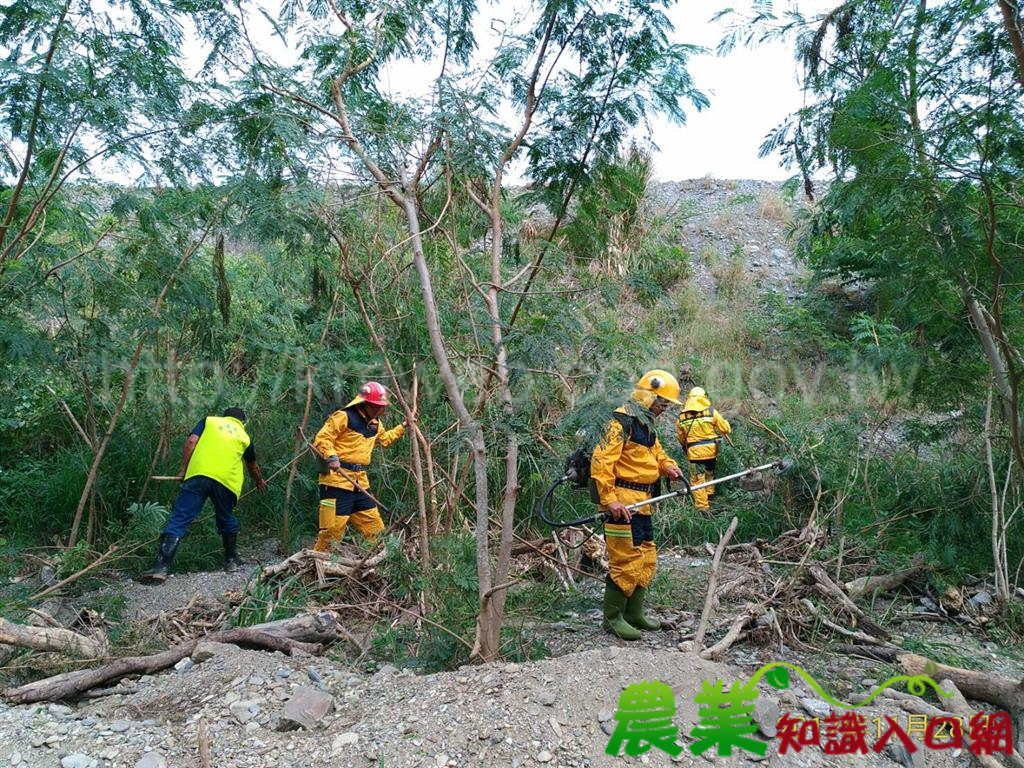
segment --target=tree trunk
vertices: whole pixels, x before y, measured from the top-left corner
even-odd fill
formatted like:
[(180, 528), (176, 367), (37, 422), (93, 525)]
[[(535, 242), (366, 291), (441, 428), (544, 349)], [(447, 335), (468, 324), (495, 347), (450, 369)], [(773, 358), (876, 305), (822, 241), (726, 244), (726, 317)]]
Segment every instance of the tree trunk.
[(1005, 27), (1009, 36), (1016, 60), (1018, 79), (1024, 88), (1024, 40), (1022, 40), (1022, 21), (1018, 1), (1018, 8), (1013, 8), (1007, 0), (999, 0), (999, 5), (1003, 15)]
[(279, 550), (282, 554), (286, 551), (289, 535), (290, 503), (294, 481), (298, 471), (300, 451), (303, 445), (305, 431), (308, 425), (311, 409), (313, 390), (313, 382), (311, 370), (308, 366), (305, 373), (307, 387), (303, 415), (300, 425), (297, 430), (292, 454), (293, 458), (286, 484), (285, 493), (282, 509), (282, 522), (279, 546)]

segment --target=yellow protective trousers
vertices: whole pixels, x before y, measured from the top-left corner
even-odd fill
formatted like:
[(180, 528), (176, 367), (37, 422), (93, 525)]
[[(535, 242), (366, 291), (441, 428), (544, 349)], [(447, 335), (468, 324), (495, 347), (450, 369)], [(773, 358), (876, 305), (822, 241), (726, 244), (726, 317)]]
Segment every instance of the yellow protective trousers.
[(375, 542), (385, 527), (377, 507), (368, 496), (362, 493), (321, 486), (321, 498), (318, 511), (319, 535), (313, 550), (321, 552), (328, 551), (332, 543), (341, 541), (347, 528), (350, 518), (357, 531), (372, 544)]
[[(690, 479), (691, 485), (712, 481), (715, 477), (716, 459), (690, 462)], [(705, 489), (693, 490), (692, 495), (696, 509), (710, 509), (710, 497), (715, 493), (715, 485)]]
[[(605, 522), (604, 527), (611, 579), (625, 595), (632, 596), (637, 586), (648, 587), (652, 581), (657, 561), (657, 552), (654, 542), (651, 516), (648, 508), (633, 512), (631, 523)], [(616, 499), (626, 505), (651, 497), (645, 492), (615, 487)]]

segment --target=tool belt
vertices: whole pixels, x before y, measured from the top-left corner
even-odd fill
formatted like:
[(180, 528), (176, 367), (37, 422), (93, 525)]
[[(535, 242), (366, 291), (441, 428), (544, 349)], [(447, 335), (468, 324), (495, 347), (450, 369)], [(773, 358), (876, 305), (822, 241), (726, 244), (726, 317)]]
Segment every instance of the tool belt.
[(650, 484), (645, 484), (632, 482), (616, 478), (614, 483), (616, 487), (620, 487), (632, 490), (646, 493), (653, 496), (656, 492), (659, 486), (658, 482)]
[(367, 471), (368, 467), (365, 465), (352, 463), (345, 461), (339, 460), (340, 466), (345, 469), (356, 472), (362, 472)]
[[(367, 471), (368, 466), (339, 460), (339, 465), (344, 469), (354, 472), (362, 472)], [(330, 470), (328, 461), (324, 459), (318, 453), (316, 454), (319, 474), (328, 474)]]
[(687, 444), (687, 448), (690, 448), (699, 446), (717, 444), (720, 438), (714, 438), (712, 439), (707, 439), (689, 443)]

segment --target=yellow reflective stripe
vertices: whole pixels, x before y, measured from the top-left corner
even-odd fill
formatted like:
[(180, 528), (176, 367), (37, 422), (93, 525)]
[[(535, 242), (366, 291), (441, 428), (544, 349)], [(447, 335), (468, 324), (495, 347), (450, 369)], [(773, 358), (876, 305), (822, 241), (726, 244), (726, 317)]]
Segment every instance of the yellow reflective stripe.
[(330, 507), (336, 507), (336, 499), (320, 499), (320, 505)]
[(610, 530), (607, 528), (604, 529), (605, 536), (627, 538), (632, 538), (632, 534), (631, 530)]

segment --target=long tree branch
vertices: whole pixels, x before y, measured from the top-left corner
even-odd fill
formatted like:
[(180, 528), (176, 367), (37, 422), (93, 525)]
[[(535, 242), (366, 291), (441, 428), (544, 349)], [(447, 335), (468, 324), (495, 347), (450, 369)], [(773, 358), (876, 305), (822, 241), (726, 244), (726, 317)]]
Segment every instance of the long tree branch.
[(53, 59), (56, 53), (60, 34), (70, 7), (70, 0), (68, 0), (63, 7), (52, 35), (42, 71), (40, 75), (32, 116), (26, 140), (26, 152), (19, 177), (12, 192), (3, 221), (0, 225), (0, 244), (4, 243), (10, 225), (14, 217), (18, 202), (27, 180), (35, 147), (36, 134), (42, 113), (43, 98), (46, 88), (46, 84)]

